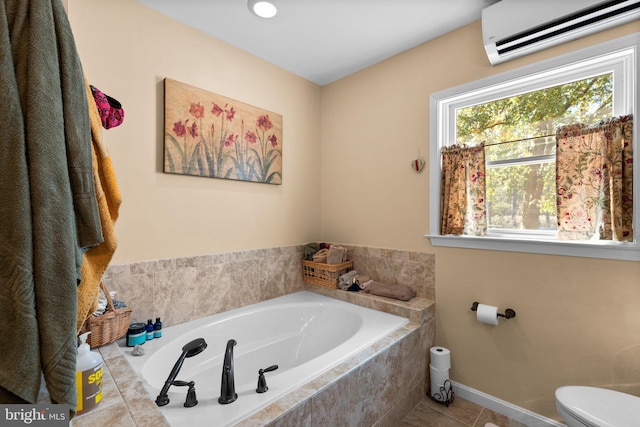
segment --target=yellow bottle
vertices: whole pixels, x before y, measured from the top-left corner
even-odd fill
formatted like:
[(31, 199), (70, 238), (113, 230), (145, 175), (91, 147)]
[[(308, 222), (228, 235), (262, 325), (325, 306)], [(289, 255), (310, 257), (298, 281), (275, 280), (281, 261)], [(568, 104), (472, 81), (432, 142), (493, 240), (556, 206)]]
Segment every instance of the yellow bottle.
[(76, 378), (77, 400), (76, 414), (80, 415), (89, 411), (96, 407), (101, 401), (103, 396), (102, 385), (102, 376), (103, 360), (99, 353), (90, 351), (90, 346), (86, 343), (86, 339), (90, 332), (80, 335), (81, 344), (78, 349), (76, 368)]

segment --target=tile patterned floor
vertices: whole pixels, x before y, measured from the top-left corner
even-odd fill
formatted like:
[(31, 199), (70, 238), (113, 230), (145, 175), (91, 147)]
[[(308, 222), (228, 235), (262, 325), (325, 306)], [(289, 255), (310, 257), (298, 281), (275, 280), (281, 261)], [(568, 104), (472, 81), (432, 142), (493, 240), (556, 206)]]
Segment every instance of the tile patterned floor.
[[(454, 402), (447, 407), (434, 402), (430, 398), (425, 397), (404, 419), (400, 427), (489, 427), (493, 424), (498, 427), (526, 427), (525, 425), (471, 402), (458, 397), (455, 398)], [(486, 423), (492, 423), (487, 426)]]

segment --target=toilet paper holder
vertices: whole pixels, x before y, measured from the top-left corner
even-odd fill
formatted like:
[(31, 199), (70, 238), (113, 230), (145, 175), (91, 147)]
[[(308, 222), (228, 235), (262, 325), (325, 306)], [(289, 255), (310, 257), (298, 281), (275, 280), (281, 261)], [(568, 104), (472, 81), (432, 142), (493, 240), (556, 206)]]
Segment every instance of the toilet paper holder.
[[(500, 313), (496, 313), (498, 317), (503, 317), (507, 319), (512, 319), (510, 318), (516, 317), (516, 313), (514, 309), (507, 308), (504, 314)], [(480, 302), (473, 302), (471, 309), (473, 311), (477, 311), (478, 306)]]

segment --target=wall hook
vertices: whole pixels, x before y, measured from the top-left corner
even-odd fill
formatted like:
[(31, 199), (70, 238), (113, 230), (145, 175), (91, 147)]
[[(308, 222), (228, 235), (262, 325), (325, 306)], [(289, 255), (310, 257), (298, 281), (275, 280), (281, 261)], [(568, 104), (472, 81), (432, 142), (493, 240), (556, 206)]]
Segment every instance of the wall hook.
[[(507, 308), (504, 314), (500, 313), (496, 313), (498, 317), (503, 317), (507, 319), (510, 319), (516, 317), (516, 313), (514, 309)], [(480, 302), (473, 302), (471, 309), (473, 311), (477, 311), (478, 306)]]

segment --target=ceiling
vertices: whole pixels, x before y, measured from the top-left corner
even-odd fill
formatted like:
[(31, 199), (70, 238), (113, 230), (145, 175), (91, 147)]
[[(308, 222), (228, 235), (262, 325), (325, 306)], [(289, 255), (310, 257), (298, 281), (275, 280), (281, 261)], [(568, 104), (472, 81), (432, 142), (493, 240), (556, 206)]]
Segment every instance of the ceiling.
[(164, 14), (302, 77), (319, 85), (324, 85), (381, 61), (476, 20), (480, 19), (482, 9), (499, 0), (270, 0), (277, 6), (278, 14), (272, 19), (259, 18), (248, 10), (247, 0), (138, 0), (139, 2)]

